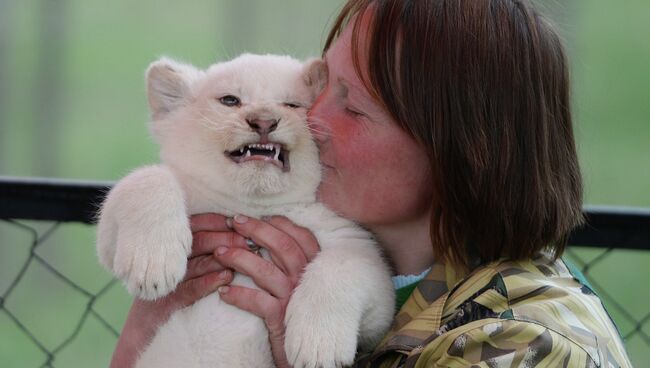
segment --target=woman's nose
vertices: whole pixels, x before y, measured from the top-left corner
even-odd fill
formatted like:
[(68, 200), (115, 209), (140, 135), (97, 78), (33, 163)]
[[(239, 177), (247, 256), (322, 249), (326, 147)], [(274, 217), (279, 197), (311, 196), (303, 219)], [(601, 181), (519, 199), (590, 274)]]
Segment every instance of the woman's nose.
[(324, 143), (329, 138), (329, 125), (327, 121), (326, 107), (324, 96), (325, 98), (325, 93), (321, 93), (316, 99), (307, 114), (307, 122), (314, 138), (318, 144)]

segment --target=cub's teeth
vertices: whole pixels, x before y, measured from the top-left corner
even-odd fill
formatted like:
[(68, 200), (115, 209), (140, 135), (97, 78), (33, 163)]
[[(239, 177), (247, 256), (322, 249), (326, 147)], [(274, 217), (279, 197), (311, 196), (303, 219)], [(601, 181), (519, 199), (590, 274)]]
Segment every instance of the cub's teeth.
[(279, 151), (279, 149), (275, 149), (274, 161), (275, 160), (279, 160), (280, 149)]
[(248, 150), (247, 149), (245, 157), (250, 157), (251, 156), (251, 152), (252, 151)]
[(243, 146), (242, 148), (239, 149), (241, 150), (239, 150), (242, 155), (244, 153), (244, 149), (245, 149)]

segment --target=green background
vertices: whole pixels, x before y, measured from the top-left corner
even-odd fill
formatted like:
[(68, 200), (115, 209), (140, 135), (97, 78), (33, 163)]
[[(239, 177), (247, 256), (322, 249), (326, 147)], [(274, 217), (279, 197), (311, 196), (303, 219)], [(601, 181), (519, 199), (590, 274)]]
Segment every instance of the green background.
[[(340, 0), (153, 1), (44, 0), (0, 1), (0, 175), (52, 177), (115, 181), (136, 167), (157, 161), (157, 150), (146, 129), (147, 113), (143, 76), (148, 64), (164, 54), (203, 67), (243, 52), (288, 53), (302, 58), (319, 55), (331, 19), (340, 5)], [(589, 204), (650, 207), (650, 40), (650, 3), (646, 0), (607, 1), (603, 0), (579, 0), (571, 1), (542, 1), (538, 3), (558, 25), (567, 43), (571, 60), (577, 139), (586, 186), (585, 200)], [(4, 294), (26, 260), (32, 259), (23, 278), (3, 305), (50, 351), (60, 344), (74, 329), (89, 299), (54, 276), (45, 264), (51, 265), (84, 289), (96, 294), (110, 279), (110, 275), (99, 267), (94, 254), (94, 228), (78, 224), (66, 224), (35, 249), (44, 262), (30, 256), (31, 233), (14, 225), (0, 222), (0, 295)], [(650, 295), (647, 291), (649, 252), (616, 251), (590, 269), (589, 275), (637, 321), (649, 316)], [(116, 339), (91, 315), (83, 325), (79, 335), (55, 356), (54, 367), (106, 366)], [(0, 367), (41, 367), (46, 357), (8, 315), (0, 309)], [(131, 300), (118, 284), (96, 301), (95, 309), (119, 330)], [(626, 342), (634, 363), (639, 367), (650, 361), (650, 347), (637, 333)], [(601, 250), (574, 248), (572, 256), (577, 263), (597, 257)], [(609, 308), (624, 334), (636, 327), (624, 313)], [(42, 233), (50, 224), (28, 223)], [(650, 335), (650, 322), (640, 327)]]

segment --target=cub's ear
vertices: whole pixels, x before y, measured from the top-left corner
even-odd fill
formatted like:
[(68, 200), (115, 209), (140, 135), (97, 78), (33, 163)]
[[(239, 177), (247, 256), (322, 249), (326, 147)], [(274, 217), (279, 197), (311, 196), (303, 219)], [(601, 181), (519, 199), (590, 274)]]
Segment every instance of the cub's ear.
[(324, 88), (327, 82), (328, 74), (327, 66), (323, 60), (318, 58), (317, 58), (307, 60), (304, 64), (303, 78), (306, 84), (312, 91), (312, 98), (315, 98)]
[(151, 113), (154, 120), (162, 118), (167, 114), (182, 106), (190, 95), (190, 87), (192, 82), (199, 76), (201, 72), (191, 65), (183, 64), (167, 58), (161, 58), (150, 65), (147, 70), (146, 75), (147, 94)]

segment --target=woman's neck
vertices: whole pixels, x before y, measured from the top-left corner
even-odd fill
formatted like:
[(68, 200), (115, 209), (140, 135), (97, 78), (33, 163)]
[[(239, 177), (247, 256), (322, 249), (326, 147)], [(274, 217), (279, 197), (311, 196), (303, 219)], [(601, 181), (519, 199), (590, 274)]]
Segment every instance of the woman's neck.
[(421, 273), (432, 265), (434, 261), (429, 229), (430, 223), (430, 214), (428, 211), (426, 214), (411, 221), (401, 222), (397, 224), (382, 225), (372, 226), (370, 229), (375, 235), (386, 255), (396, 275), (407, 275), (412, 274), (417, 275)]

